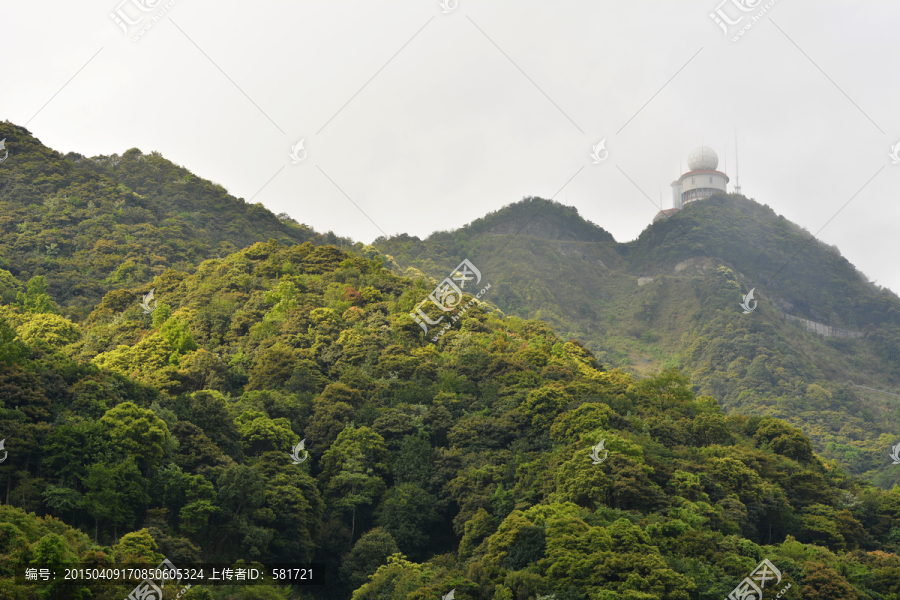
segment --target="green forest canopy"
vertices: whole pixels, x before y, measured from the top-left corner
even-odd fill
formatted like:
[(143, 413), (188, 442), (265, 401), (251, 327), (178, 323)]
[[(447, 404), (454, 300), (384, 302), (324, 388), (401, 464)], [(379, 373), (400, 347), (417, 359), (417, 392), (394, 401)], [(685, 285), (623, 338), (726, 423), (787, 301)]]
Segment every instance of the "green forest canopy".
[[(3, 307), (0, 334), (1, 426), (10, 456), (0, 467), (5, 502), (0, 525), (1, 594), (15, 598), (11, 572), (40, 558), (102, 565), (140, 558), (152, 563), (164, 555), (176, 564), (202, 560), (312, 561), (329, 565), (331, 586), (301, 593), (314, 598), (436, 598), (454, 589), (456, 598), (723, 598), (765, 557), (778, 567), (797, 598), (898, 598), (900, 490), (883, 491), (818, 457), (804, 433), (776, 418), (724, 415), (713, 396), (695, 396), (686, 378), (671, 370), (640, 380), (619, 370), (606, 370), (581, 343), (561, 341), (544, 323), (506, 317), (478, 303), (434, 345), (407, 313), (430, 289), (386, 271), (381, 262), (310, 244), (284, 246), (272, 240), (200, 265), (193, 275), (167, 269), (153, 280), (159, 305), (145, 315), (134, 292), (111, 290), (82, 324), (61, 317), (37, 280), (16, 302)], [(183, 597), (294, 598), (300, 590), (272, 587), (237, 590), (198, 585)], [(601, 465), (591, 464), (589, 448), (603, 439), (610, 454)], [(294, 466), (287, 452), (304, 438), (310, 459)], [(58, 588), (54, 597), (73, 597), (79, 588)], [(712, 287), (712, 302), (731, 302)]]

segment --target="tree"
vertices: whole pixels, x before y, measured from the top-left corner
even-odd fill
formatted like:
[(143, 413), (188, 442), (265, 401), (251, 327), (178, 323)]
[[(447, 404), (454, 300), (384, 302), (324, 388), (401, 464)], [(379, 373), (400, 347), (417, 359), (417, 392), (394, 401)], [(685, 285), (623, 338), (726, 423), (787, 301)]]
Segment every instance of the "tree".
[(58, 514), (62, 514), (67, 512), (74, 517), (74, 511), (83, 505), (83, 495), (74, 489), (63, 486), (48, 485), (42, 493), (43, 499), (45, 504), (50, 507)]
[(643, 401), (664, 411), (680, 405), (689, 403), (694, 399), (690, 387), (690, 380), (673, 368), (652, 377), (645, 378), (636, 384), (635, 391)]
[(437, 499), (414, 483), (402, 483), (388, 490), (377, 513), (377, 520), (380, 526), (384, 527), (393, 537), (402, 551), (411, 556), (420, 556), (428, 543), (430, 529), (440, 518), (436, 509)]
[(53, 348), (58, 349), (79, 339), (81, 334), (77, 326), (64, 317), (51, 313), (44, 312), (32, 316), (28, 321), (18, 328), (19, 335), (24, 342), (33, 346), (38, 341), (44, 342)]
[(423, 487), (427, 487), (434, 473), (433, 450), (427, 438), (420, 435), (410, 435), (404, 437), (400, 443), (400, 449), (395, 456), (391, 471), (396, 481), (406, 483), (418, 483)]
[(728, 457), (721, 458), (711, 457), (709, 463), (708, 472), (717, 483), (721, 485), (726, 495), (734, 493), (738, 495), (742, 502), (746, 503), (760, 499), (764, 491), (764, 485), (759, 475), (753, 470), (749, 468), (742, 462), (734, 458)]
[(179, 512), (180, 530), (192, 535), (196, 534), (206, 526), (210, 517), (218, 513), (220, 509), (215, 503), (216, 493), (212, 483), (205, 478), (200, 476), (191, 477), (186, 493), (184, 505)]
[(282, 451), (287, 452), (299, 441), (299, 437), (291, 429), (289, 421), (284, 418), (271, 419), (264, 413), (257, 411), (244, 411), (235, 421), (242, 439), (243, 447), (245, 454), (254, 456), (267, 451)]
[(106, 429), (100, 422), (87, 420), (59, 426), (53, 430), (46, 440), (44, 448), (46, 464), (54, 475), (58, 476), (62, 483), (78, 484), (81, 478), (86, 475), (88, 466), (94, 462), (114, 462), (114, 455)]
[(247, 386), (247, 390), (255, 390), (274, 389), (283, 386), (291, 377), (294, 370), (294, 354), (292, 349), (281, 344), (277, 344), (264, 352), (254, 363)]
[(227, 391), (229, 387), (227, 364), (217, 355), (204, 349), (199, 349), (185, 355), (179, 362), (179, 373), (183, 380), (185, 389), (191, 391), (210, 389)]
[(357, 509), (374, 504), (385, 488), (384, 481), (374, 473), (373, 468), (365, 466), (366, 458), (361, 451), (354, 455), (345, 457), (340, 465), (340, 470), (328, 480), (326, 495), (336, 508), (350, 512), (351, 519), (350, 540), (352, 544), (356, 526)]
[(284, 452), (271, 452), (264, 455), (257, 465), (267, 483), (264, 509), (272, 515), (271, 525), (276, 531), (270, 551), (275, 559), (282, 560), (286, 562), (296, 560), (311, 561), (318, 548), (322, 529), (322, 519), (325, 508), (325, 504), (315, 483), (303, 467), (291, 464)]
[(98, 379), (88, 378), (79, 381), (70, 387), (70, 392), (72, 396), (71, 410), (79, 415), (94, 419), (100, 419), (110, 407), (118, 403), (119, 397), (106, 382)]
[(391, 450), (395, 451), (399, 449), (400, 441), (403, 437), (418, 433), (418, 429), (415, 423), (416, 419), (416, 415), (413, 410), (400, 408), (383, 410), (372, 425), (372, 429), (384, 438)]
[(178, 448), (174, 460), (177, 465), (189, 473), (197, 470), (213, 466), (223, 460), (224, 456), (220, 449), (211, 441), (204, 431), (192, 423), (184, 421), (178, 421), (173, 427), (171, 433), (178, 442)]
[(387, 558), (399, 551), (396, 542), (391, 534), (383, 527), (373, 529), (361, 536), (352, 549), (342, 560), (341, 575), (349, 584), (352, 589), (356, 589), (368, 581), (370, 575), (373, 575), (380, 566), (387, 564)]
[(47, 285), (45, 276), (39, 275), (31, 278), (28, 282), (26, 292), (18, 292), (16, 296), (16, 300), (19, 307), (23, 312), (32, 313), (53, 313), (58, 312), (54, 306), (54, 303), (47, 293)]
[(307, 439), (307, 448), (316, 453), (324, 452), (329, 449), (338, 436), (352, 420), (355, 414), (354, 410), (349, 404), (342, 402), (330, 403), (318, 398), (315, 402), (313, 412), (305, 431), (305, 439)]
[(348, 427), (339, 434), (337, 439), (322, 457), (322, 473), (318, 476), (326, 498), (342, 511), (350, 513), (350, 539), (351, 545), (356, 529), (356, 517), (358, 508), (372, 506), (384, 490), (385, 486), (383, 477), (387, 474), (387, 450), (382, 437), (367, 427)]
[(109, 410), (100, 420), (107, 430), (112, 440), (114, 448), (132, 458), (145, 469), (152, 469), (157, 466), (170, 442), (170, 435), (167, 425), (150, 410), (141, 408), (131, 402), (125, 402)]
[(533, 426), (539, 430), (548, 429), (562, 410), (571, 402), (572, 398), (561, 389), (554, 387), (543, 387), (529, 392), (523, 407), (523, 413), (530, 418)]
[(464, 528), (464, 534), (459, 545), (459, 555), (461, 559), (465, 559), (471, 556), (474, 551), (484, 539), (496, 531), (497, 527), (497, 520), (493, 517), (483, 508), (479, 508), (473, 517), (466, 522)]
[(524, 526), (517, 531), (513, 543), (509, 547), (502, 563), (503, 567), (514, 571), (524, 569), (530, 565), (535, 564), (544, 556), (546, 544), (545, 537), (545, 528), (538, 526)]
[(343, 383), (330, 383), (326, 386), (319, 399), (326, 402), (332, 403), (343, 402), (349, 405), (355, 409), (357, 409), (363, 404), (364, 398), (361, 392)]
[(607, 489), (608, 499), (607, 504), (622, 509), (636, 509), (648, 512), (666, 504), (666, 496), (652, 479), (653, 469), (627, 456), (616, 455), (609, 458), (608, 465), (608, 472), (610, 483)]
[[(224, 470), (217, 480), (217, 504), (221, 509), (217, 514), (208, 551), (225, 556), (231, 556), (243, 551), (248, 558), (257, 559), (264, 557), (275, 534), (274, 530), (258, 522), (256, 517), (266, 517), (265, 512), (261, 511), (265, 502), (267, 485), (260, 471), (249, 466), (234, 464)], [(223, 544), (230, 540), (233, 548), (224, 549)]]
[(354, 427), (350, 426), (342, 430), (335, 441), (322, 457), (322, 471), (320, 479), (326, 487), (330, 479), (342, 469), (346, 460), (351, 458), (360, 460), (362, 468), (371, 468), (377, 476), (384, 477), (388, 471), (387, 465), (388, 453), (383, 438), (377, 433), (368, 427)]
[(134, 522), (138, 509), (150, 499), (145, 490), (145, 481), (133, 459), (130, 457), (120, 464), (94, 463), (87, 468), (87, 475), (81, 480), (87, 490), (84, 499), (84, 504), (90, 514), (94, 517), (95, 525), (94, 539), (96, 544), (100, 519), (110, 521), (113, 525), (113, 538), (116, 539), (119, 525), (128, 525)]
[(816, 598), (818, 600), (853, 600), (858, 597), (852, 585), (835, 569), (820, 562), (810, 561), (803, 566), (803, 587), (804, 597)]
[[(31, 565), (38, 568), (46, 568), (51, 572), (63, 573), (67, 567), (74, 567), (77, 563), (77, 555), (68, 545), (65, 538), (57, 533), (48, 533), (35, 543)], [(57, 577), (49, 583), (35, 588), (36, 597), (66, 600), (78, 600), (90, 598), (91, 594), (85, 586), (70, 586), (69, 582), (60, 577)]]
[(123, 563), (130, 563), (145, 562), (150, 563), (154, 566), (163, 560), (166, 557), (159, 553), (157, 544), (151, 536), (146, 528), (125, 534), (113, 548), (117, 561)]
[(8, 365), (21, 364), (30, 353), (30, 349), (18, 336), (16, 330), (12, 328), (4, 317), (0, 316), (0, 364)]
[(161, 327), (159, 331), (161, 335), (168, 343), (172, 350), (172, 355), (170, 358), (170, 363), (177, 364), (177, 358), (197, 350), (198, 347), (191, 334), (187, 322), (183, 319), (177, 316), (168, 319)]
[(407, 560), (403, 554), (398, 552), (388, 557), (387, 564), (379, 567), (369, 582), (363, 585), (353, 593), (352, 600), (377, 600), (383, 598), (408, 598), (409, 594), (424, 589), (431, 580), (431, 573), (425, 571), (425, 566)]
[(556, 491), (552, 499), (561, 502), (570, 502), (592, 510), (605, 501), (608, 488), (612, 483), (610, 478), (603, 469), (593, 464), (589, 457), (589, 449), (571, 446), (571, 459), (563, 463), (556, 471)]
[(609, 415), (612, 411), (606, 404), (596, 403), (586, 403), (571, 411), (567, 411), (555, 419), (550, 431), (552, 439), (567, 443), (578, 441), (579, 436), (597, 429), (606, 429), (609, 425)]
[(0, 397), (6, 407), (13, 407), (25, 415), (30, 422), (44, 421), (49, 420), (51, 403), (50, 399), (46, 396), (44, 387), (36, 374), (25, 370), (16, 364), (9, 367), (0, 369)]
[(225, 397), (219, 392), (211, 390), (203, 390), (179, 397), (175, 404), (175, 411), (179, 419), (190, 422), (200, 428), (215, 444), (219, 448), (233, 459), (240, 460), (241, 454), (240, 434), (234, 421), (229, 412)]
[(7, 270), (0, 268), (0, 299), (4, 303), (13, 303), (17, 294), (21, 289), (21, 283)]
[(774, 452), (801, 462), (808, 462), (814, 459), (814, 452), (810, 440), (799, 430), (780, 420), (767, 418), (762, 420), (753, 437), (759, 443), (767, 443)]
[(701, 413), (695, 417), (691, 425), (691, 432), (700, 444), (706, 446), (714, 444), (723, 444), (729, 440), (731, 436), (727, 426), (727, 419), (724, 414), (716, 413)]

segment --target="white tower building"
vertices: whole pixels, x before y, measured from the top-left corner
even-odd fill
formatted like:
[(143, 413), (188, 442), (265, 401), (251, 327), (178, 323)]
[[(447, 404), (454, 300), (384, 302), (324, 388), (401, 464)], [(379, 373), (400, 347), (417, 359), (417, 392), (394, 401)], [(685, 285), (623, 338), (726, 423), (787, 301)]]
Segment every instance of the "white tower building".
[(725, 173), (717, 170), (718, 164), (718, 158), (714, 150), (705, 146), (701, 146), (691, 151), (688, 158), (688, 171), (671, 184), (673, 208), (660, 211), (654, 218), (654, 222), (662, 218), (666, 218), (679, 211), (686, 205), (692, 202), (707, 198), (717, 193), (727, 193), (727, 185), (730, 180)]

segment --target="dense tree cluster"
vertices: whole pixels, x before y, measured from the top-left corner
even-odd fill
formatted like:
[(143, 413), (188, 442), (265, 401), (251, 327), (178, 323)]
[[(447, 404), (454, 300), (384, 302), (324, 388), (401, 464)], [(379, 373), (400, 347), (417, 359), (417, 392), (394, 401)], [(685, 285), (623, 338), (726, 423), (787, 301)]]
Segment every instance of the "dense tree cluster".
[[(107, 291), (145, 282), (169, 268), (190, 271), (205, 259), (226, 255), (255, 242), (273, 238), (285, 243), (345, 244), (332, 233), (319, 234), (284, 214), (276, 216), (259, 204), (251, 204), (229, 195), (222, 186), (202, 179), (154, 152), (145, 154), (134, 147), (121, 155), (86, 157), (73, 152), (64, 155), (42, 145), (26, 128), (0, 121), (0, 139), (5, 139), (10, 156), (0, 173), (0, 266), (24, 282), (36, 275), (45, 276), (52, 297), (78, 320), (87, 314)], [(17, 283), (0, 278), (0, 297), (8, 301)]]
[[(244, 202), (154, 153), (90, 158), (47, 150), (22, 127), (0, 123), (10, 154), (0, 174), (0, 437), (5, 443), (0, 473), (0, 598), (123, 598), (131, 586), (23, 586), (13, 578), (23, 567), (205, 561), (312, 562), (323, 565), (328, 585), (316, 588), (195, 586), (183, 599), (434, 599), (454, 590), (458, 600), (708, 600), (724, 598), (765, 557), (781, 570), (791, 598), (900, 600), (900, 481), (884, 452), (900, 420), (896, 409), (834, 383), (850, 371), (891, 383), (900, 357), (900, 312), (896, 296), (867, 284), (832, 248), (808, 242), (808, 235), (758, 203), (731, 196), (711, 198), (649, 228), (636, 242), (620, 244), (573, 209), (534, 197), (506, 207), (455, 232), (377, 240), (378, 250), (317, 233), (287, 217)], [(472, 258), (492, 282), (492, 292), (432, 344), (409, 313), (463, 257)], [(866, 331), (864, 339), (822, 341), (780, 321), (776, 306), (802, 316)], [(797, 257), (750, 320), (734, 307), (750, 277), (768, 276), (792, 253)], [(305, 460), (295, 465), (289, 454), (303, 440)], [(608, 454), (596, 465), (590, 450), (602, 442)], [(148, 313), (139, 303), (151, 288), (156, 295)]]
[[(900, 297), (867, 281), (835, 248), (819, 242), (767, 206), (737, 195), (719, 195), (693, 204), (670, 219), (651, 224), (634, 242), (616, 243), (603, 230), (580, 218), (574, 209), (549, 200), (527, 198), (455, 231), (434, 233), (425, 240), (402, 235), (376, 241), (375, 246), (397, 263), (396, 273), (442, 280), (464, 255), (490, 276), (493, 287), (488, 300), (507, 314), (548, 322), (560, 336), (578, 338), (604, 363), (642, 376), (675, 366), (692, 380), (694, 393), (715, 396), (727, 412), (776, 416), (802, 428), (822, 456), (837, 461), (847, 470), (889, 488), (900, 480), (886, 453), (900, 428), (900, 411), (893, 396), (847, 385), (848, 381), (897, 394), (900, 389)], [(780, 312), (863, 333), (861, 338), (824, 338), (785, 318)], [(759, 306), (751, 315), (743, 315), (738, 302), (754, 287)]]
[[(714, 396), (694, 394), (688, 380), (673, 369), (643, 379), (603, 367), (583, 344), (559, 339), (545, 323), (508, 317), (479, 302), (434, 345), (408, 314), (430, 290), (424, 283), (392, 275), (380, 259), (344, 253), (332, 246), (284, 245), (272, 240), (200, 265), (192, 275), (167, 269), (152, 281), (159, 302), (149, 315), (139, 306), (141, 288), (110, 290), (82, 324), (60, 316), (41, 278), (20, 286), (18, 300), (0, 307), (0, 424), (10, 456), (1, 466), (0, 594), (15, 598), (14, 570), (37, 562), (115, 564), (125, 561), (313, 561), (326, 565), (330, 586), (301, 592), (310, 598), (435, 598), (455, 589), (456, 599), (724, 598), (763, 557), (776, 564), (798, 598), (899, 598), (894, 575), (900, 570), (900, 489), (882, 490), (817, 457), (807, 435), (783, 421), (765, 416), (725, 416)], [(265, 586), (235, 590), (200, 585), (184, 598), (296, 598), (299, 589)], [(107, 597), (115, 587), (54, 588), (52, 597)], [(303, 439), (309, 459), (293, 465), (288, 452)], [(593, 465), (589, 449), (602, 440), (609, 456)]]

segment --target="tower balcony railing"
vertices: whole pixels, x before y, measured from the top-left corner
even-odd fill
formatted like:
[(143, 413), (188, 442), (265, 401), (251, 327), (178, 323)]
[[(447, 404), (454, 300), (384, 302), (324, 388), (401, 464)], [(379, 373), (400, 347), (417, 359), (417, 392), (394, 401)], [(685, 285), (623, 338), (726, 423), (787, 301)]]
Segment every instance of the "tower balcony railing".
[(686, 191), (682, 193), (682, 205), (695, 201), (707, 198), (717, 193), (727, 193), (723, 189), (705, 187), (703, 188), (697, 188)]

